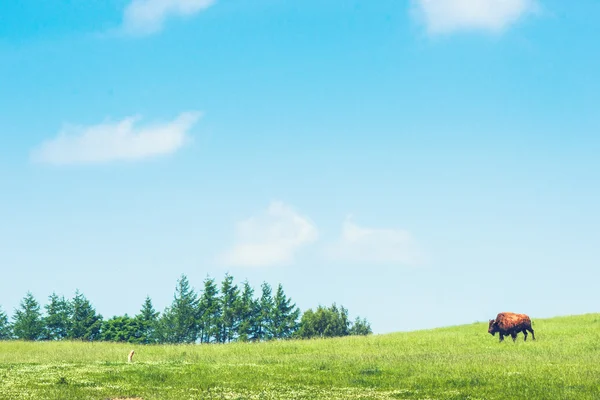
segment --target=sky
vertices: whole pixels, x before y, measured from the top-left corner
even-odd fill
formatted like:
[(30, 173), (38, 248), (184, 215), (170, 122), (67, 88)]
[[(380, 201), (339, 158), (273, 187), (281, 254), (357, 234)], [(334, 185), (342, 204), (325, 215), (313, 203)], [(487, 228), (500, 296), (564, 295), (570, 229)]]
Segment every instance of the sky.
[(208, 275), (220, 282), (228, 272), (238, 284), (247, 279), (258, 292), (261, 283), (280, 284), (302, 311), (335, 302), (348, 308), (351, 317), (366, 317), (376, 334), (486, 321), (502, 311), (526, 312), (532, 319), (599, 311), (600, 141), (600, 50), (597, 1), (521, 0), (304, 0), (153, 0), (55, 1), (22, 0), (6, 2), (0, 11), (0, 305), (10, 316), (28, 290), (44, 305), (51, 292), (71, 298), (78, 288), (104, 317), (137, 313), (147, 295), (160, 312), (172, 302), (176, 281), (184, 273), (198, 291)]

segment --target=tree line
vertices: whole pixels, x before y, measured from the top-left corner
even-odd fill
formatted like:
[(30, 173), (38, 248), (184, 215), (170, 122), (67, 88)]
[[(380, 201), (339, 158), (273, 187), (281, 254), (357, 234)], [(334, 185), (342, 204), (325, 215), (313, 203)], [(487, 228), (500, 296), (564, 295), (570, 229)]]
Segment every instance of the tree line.
[(211, 276), (205, 279), (202, 291), (197, 292), (191, 287), (187, 277), (183, 274), (177, 281), (172, 303), (161, 313), (155, 310), (151, 298), (147, 296), (136, 316), (123, 315), (105, 319), (95, 309), (89, 300), (78, 289), (71, 300), (52, 292), (43, 308), (29, 291), (15, 310), (11, 320), (0, 308), (0, 340), (54, 341), (59, 340), (108, 341), (144, 344), (209, 343), (228, 343), (234, 341), (264, 341), (280, 339), (367, 335), (373, 333), (367, 319), (357, 317), (352, 323), (347, 309), (334, 303), (328, 307), (320, 306), (315, 310), (310, 309), (303, 313), (299, 309), (285, 293), (280, 283), (274, 293), (269, 283), (263, 282), (258, 295), (246, 280), (239, 287), (227, 273), (219, 286)]

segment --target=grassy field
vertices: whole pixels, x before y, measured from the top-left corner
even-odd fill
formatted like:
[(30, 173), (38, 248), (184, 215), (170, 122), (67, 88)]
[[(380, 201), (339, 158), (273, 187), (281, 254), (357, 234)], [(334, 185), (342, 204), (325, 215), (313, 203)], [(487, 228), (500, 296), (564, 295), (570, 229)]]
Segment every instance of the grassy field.
[[(165, 346), (138, 346), (104, 343), (44, 343), (0, 342), (0, 399), (108, 399), (123, 398), (162, 399), (500, 399), (600, 399), (600, 313), (587, 315), (533, 320), (537, 340), (524, 342), (521, 333), (516, 344), (509, 338), (502, 343), (487, 333), (487, 323), (482, 323), (424, 331), (337, 339), (249, 344)], [(135, 348), (134, 364), (127, 363), (127, 353)]]

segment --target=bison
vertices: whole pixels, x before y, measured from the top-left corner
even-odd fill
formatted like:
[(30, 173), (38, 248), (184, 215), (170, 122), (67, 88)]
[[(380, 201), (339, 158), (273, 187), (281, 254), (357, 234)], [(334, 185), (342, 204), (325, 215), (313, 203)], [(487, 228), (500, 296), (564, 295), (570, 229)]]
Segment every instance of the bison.
[(533, 330), (529, 316), (522, 314), (518, 314), (510, 312), (502, 312), (497, 315), (496, 319), (489, 320), (489, 324), (488, 333), (494, 336), (498, 331), (501, 343), (504, 339), (504, 336), (510, 335), (515, 342), (519, 332), (523, 332), (524, 336), (524, 341), (526, 341), (528, 335), (527, 331), (531, 332), (533, 340), (535, 340), (534, 330)]

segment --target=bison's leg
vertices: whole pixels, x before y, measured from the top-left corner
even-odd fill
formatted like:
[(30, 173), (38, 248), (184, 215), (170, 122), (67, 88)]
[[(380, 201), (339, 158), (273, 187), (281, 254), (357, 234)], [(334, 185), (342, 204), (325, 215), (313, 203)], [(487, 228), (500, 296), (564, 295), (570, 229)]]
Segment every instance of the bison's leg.
[(499, 342), (502, 342), (504, 339), (504, 335), (501, 333), (499, 333)]
[(534, 330), (530, 327), (528, 328), (527, 329), (531, 332), (532, 336), (532, 339), (535, 340)]
[(513, 342), (515, 342), (517, 337), (518, 332), (515, 331), (511, 333), (511, 336), (513, 340)]

